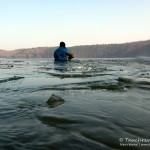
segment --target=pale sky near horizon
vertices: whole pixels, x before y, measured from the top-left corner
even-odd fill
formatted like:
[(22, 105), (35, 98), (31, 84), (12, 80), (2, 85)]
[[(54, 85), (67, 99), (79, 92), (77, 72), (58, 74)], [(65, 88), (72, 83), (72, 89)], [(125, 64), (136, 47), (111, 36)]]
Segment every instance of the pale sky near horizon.
[(150, 39), (150, 0), (0, 0), (0, 49), (10, 50), (22, 48), (26, 48), (52, 46), (58, 46), (60, 41), (64, 41), (67, 46), (84, 45), (101, 44), (118, 43), (122, 43), (136, 41), (146, 40)]

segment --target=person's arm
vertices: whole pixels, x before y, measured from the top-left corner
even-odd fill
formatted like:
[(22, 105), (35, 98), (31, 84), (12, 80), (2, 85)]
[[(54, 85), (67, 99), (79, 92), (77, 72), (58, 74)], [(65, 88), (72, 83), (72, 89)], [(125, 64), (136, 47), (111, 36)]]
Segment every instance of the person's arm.
[(66, 48), (65, 50), (67, 57), (68, 55), (68, 60), (70, 60), (75, 57), (74, 56), (70, 51), (70, 50)]

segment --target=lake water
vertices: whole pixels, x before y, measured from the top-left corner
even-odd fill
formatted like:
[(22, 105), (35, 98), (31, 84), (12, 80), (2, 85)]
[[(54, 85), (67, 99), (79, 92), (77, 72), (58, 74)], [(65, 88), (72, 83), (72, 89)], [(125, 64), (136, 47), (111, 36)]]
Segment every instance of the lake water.
[[(75, 59), (66, 63), (56, 63), (51, 59), (0, 59), (0, 150), (84, 150), (101, 150), (124, 149), (150, 149), (150, 58), (126, 59), (119, 59)], [(56, 107), (52, 107), (47, 104), (47, 101), (53, 93), (66, 101)]]

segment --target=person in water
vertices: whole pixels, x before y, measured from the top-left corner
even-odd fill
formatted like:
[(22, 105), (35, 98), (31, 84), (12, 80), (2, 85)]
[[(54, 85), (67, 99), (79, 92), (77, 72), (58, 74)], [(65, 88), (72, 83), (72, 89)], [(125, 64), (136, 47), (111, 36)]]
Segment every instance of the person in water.
[(68, 48), (67, 49), (64, 42), (60, 42), (60, 47), (56, 49), (54, 53), (54, 57), (56, 61), (65, 61), (70, 60), (75, 57), (73, 55)]

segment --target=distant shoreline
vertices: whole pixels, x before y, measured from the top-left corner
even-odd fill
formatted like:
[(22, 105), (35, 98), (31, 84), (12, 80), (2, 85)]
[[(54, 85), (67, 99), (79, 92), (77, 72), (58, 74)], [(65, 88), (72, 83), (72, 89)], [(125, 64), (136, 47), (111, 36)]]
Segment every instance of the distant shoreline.
[[(147, 40), (145, 41), (131, 42), (119, 44), (104, 44), (98, 45), (100, 44), (94, 45), (84, 45), (78, 46), (68, 47), (74, 54), (76, 58), (126, 58), (143, 57), (150, 57), (150, 40)], [(10, 51), (4, 50), (0, 50), (0, 58), (53, 58), (53, 54), (56, 47), (39, 47), (35, 48), (19, 49)]]

